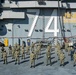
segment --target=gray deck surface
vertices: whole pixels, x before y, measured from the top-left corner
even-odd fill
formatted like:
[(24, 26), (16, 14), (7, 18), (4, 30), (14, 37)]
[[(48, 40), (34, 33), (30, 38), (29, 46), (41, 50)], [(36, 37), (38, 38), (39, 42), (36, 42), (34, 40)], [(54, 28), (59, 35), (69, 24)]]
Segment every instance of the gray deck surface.
[[(41, 57), (40, 55), (37, 61), (36, 59), (35, 66), (37, 67), (33, 68), (30, 68), (30, 66), (29, 55), (26, 55), (26, 59), (24, 60), (23, 61), (20, 57), (20, 65), (17, 64), (16, 66), (13, 58), (12, 60), (12, 57), (8, 55), (8, 64), (6, 65), (7, 64), (3, 64), (3, 60), (1, 58), (1, 51), (0, 54), (0, 75), (76, 75), (76, 67), (73, 67), (73, 61), (70, 61), (70, 55), (69, 57), (67, 51), (66, 53), (64, 49), (65, 57), (66, 57), (65, 60), (65, 66), (63, 67), (64, 66), (60, 66), (60, 61), (58, 59), (57, 54), (55, 49), (52, 50), (51, 55), (52, 62), (52, 66), (48, 65), (47, 67), (46, 64), (46, 58), (45, 49), (42, 49), (41, 54), (42, 52)], [(7, 51), (8, 52), (7, 48), (5, 48)]]

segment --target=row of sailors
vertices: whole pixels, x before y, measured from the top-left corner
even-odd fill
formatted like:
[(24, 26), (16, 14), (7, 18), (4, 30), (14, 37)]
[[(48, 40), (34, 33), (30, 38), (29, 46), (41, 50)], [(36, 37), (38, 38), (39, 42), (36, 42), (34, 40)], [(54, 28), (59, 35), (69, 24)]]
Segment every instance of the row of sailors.
[[(75, 49), (76, 43), (75, 44), (71, 44), (71, 41), (70, 43), (66, 42), (63, 44), (65, 45), (64, 48), (67, 53), (68, 51), (68, 55), (72, 56), (71, 57), (71, 60), (75, 60), (74, 61), (73, 67), (74, 66), (76, 65), (76, 50), (75, 52), (76, 47)], [(57, 46), (56, 44), (58, 58), (60, 61), (60, 66), (63, 65), (64, 67), (64, 62), (65, 56), (63, 51), (61, 50), (62, 48), (60, 44), (61, 43), (57, 43)]]
[[(28, 51), (30, 51), (30, 46), (26, 46), (26, 53), (28, 53), (29, 55), (30, 52), (30, 61), (31, 66), (30, 67), (32, 67), (32, 66), (35, 67), (35, 61), (38, 57), (38, 56), (41, 52), (41, 43), (39, 43), (37, 47), (37, 45), (34, 44), (36, 43), (32, 43), (31, 48), (31, 52)], [(15, 64), (18, 64), (16, 63), (20, 64), (20, 58), (19, 60), (20, 50), (20, 46), (16, 44), (14, 47), (11, 47), (10, 45), (9, 50), (9, 54), (13, 53), (12, 54), (12, 58), (16, 59), (15, 60)], [(58, 58), (60, 61), (60, 66), (64, 66), (65, 55), (61, 49), (60, 43), (56, 43), (58, 44), (54, 47), (58, 50), (57, 51)], [(51, 62), (51, 50), (52, 46), (49, 44), (46, 49), (46, 65), (48, 65), (48, 61), (50, 61), (50, 65), (52, 65)], [(5, 63), (7, 63), (7, 53), (4, 49), (2, 55), (4, 62)], [(25, 49), (23, 45), (22, 44), (22, 48), (21, 53), (22, 59), (25, 59)], [(74, 60), (74, 65), (75, 67), (76, 59), (76, 53), (75, 51), (72, 55), (72, 57)], [(65, 50), (68, 50), (70, 48), (71, 51), (72, 49), (70, 47), (65, 44)], [(67, 47), (66, 48), (66, 46), (67, 46)], [(11, 53), (11, 51), (12, 51), (12, 52)]]
[[(13, 60), (14, 58), (15, 60), (15, 64), (19, 63), (18, 64), (20, 63), (20, 58), (19, 60), (20, 53), (23, 60), (24, 58), (25, 60), (25, 52), (26, 50), (26, 54), (30, 54), (30, 61), (32, 57), (31, 55), (33, 51), (34, 52), (36, 57), (37, 58), (38, 58), (38, 54), (40, 54), (41, 47), (41, 43), (37, 44), (39, 45), (34, 45), (36, 44), (32, 42), (32, 44), (30, 48), (30, 46), (26, 46), (26, 48), (25, 48), (23, 43), (22, 47), (19, 46), (21, 45), (15, 44), (15, 46), (13, 48), (10, 44), (8, 51), (9, 49), (9, 55), (11, 55)], [(4, 61), (4, 64), (7, 64), (7, 53), (5, 49), (4, 48), (3, 46), (1, 50), (2, 51), (2, 55), (1, 55)], [(31, 48), (31, 52), (30, 51)]]

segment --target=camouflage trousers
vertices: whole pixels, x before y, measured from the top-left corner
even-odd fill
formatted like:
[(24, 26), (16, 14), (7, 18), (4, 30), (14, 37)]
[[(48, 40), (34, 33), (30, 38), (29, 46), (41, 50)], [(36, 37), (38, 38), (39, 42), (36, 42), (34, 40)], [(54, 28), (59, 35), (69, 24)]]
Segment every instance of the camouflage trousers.
[(35, 67), (35, 59), (31, 59), (30, 62), (31, 67)]
[(12, 54), (12, 50), (9, 49), (9, 55)]
[(1, 58), (3, 58), (3, 52), (1, 52)]
[(19, 57), (16, 57), (15, 60), (15, 64), (20, 64), (20, 60)]
[(47, 66), (49, 61), (50, 63), (49, 64), (51, 65), (51, 57), (47, 57), (46, 60), (46, 64)]
[(64, 59), (60, 59), (60, 65), (64, 65)]
[(22, 59), (25, 59), (25, 53), (22, 53)]
[(2, 64), (7, 64), (7, 58), (5, 58), (3, 59), (4, 63)]
[(12, 52), (12, 59), (16, 58), (14, 56), (14, 52)]
[(76, 63), (76, 59), (74, 59), (74, 66)]

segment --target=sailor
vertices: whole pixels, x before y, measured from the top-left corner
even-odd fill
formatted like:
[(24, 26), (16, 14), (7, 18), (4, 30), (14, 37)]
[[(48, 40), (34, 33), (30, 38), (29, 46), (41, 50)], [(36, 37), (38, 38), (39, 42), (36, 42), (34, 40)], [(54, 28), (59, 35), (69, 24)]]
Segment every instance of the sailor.
[(35, 44), (34, 48), (35, 58), (38, 59), (39, 51), (38, 46)]
[(73, 55), (74, 61), (74, 65), (72, 66), (75, 66), (76, 64), (76, 53), (75, 51)]
[(20, 64), (19, 54), (19, 50), (17, 49), (16, 48), (15, 55), (15, 64)]
[(68, 48), (68, 55), (70, 55), (70, 53), (73, 48), (73, 44), (69, 39)]
[(74, 49), (72, 49), (70, 54), (71, 58), (71, 62), (73, 59)]
[(35, 69), (35, 55), (33, 51), (30, 53), (30, 64), (31, 64), (30, 68), (34, 67)]
[(12, 47), (13, 46), (9, 45), (9, 55), (12, 54)]
[(70, 52), (71, 60), (72, 61), (73, 60), (73, 56), (76, 49), (76, 43), (74, 43)]
[(38, 54), (41, 54), (41, 45), (39, 45), (37, 46)]
[(22, 57), (22, 59), (25, 59), (25, 50), (23, 46), (21, 51)]
[(51, 50), (49, 45), (48, 44), (46, 51), (46, 67), (48, 65), (48, 61), (50, 61), (50, 66), (51, 64), (51, 54), (50, 50)]
[(76, 51), (76, 43), (73, 44), (74, 51)]
[(16, 49), (14, 45), (12, 48), (12, 59), (14, 59), (15, 49)]
[(1, 58), (3, 58), (4, 47), (2, 45), (1, 52)]
[(65, 50), (67, 53), (69, 45), (68, 42), (65, 42)]
[(59, 41), (56, 46), (57, 50), (60, 50), (61, 47)]
[(32, 52), (34, 49), (35, 43), (32, 42), (31, 49)]
[(30, 52), (30, 46), (26, 46), (26, 53), (29, 54)]
[(65, 49), (65, 43), (63, 42), (61, 49)]
[(18, 43), (17, 48), (19, 52), (19, 56), (20, 54), (20, 45)]
[(61, 50), (59, 49), (60, 50), (57, 49), (58, 60), (60, 60), (60, 56)]
[(3, 52), (3, 59), (4, 63), (2, 64), (7, 64), (7, 53), (5, 49)]
[(64, 66), (64, 59), (65, 57), (63, 52), (61, 52), (60, 55), (60, 66)]

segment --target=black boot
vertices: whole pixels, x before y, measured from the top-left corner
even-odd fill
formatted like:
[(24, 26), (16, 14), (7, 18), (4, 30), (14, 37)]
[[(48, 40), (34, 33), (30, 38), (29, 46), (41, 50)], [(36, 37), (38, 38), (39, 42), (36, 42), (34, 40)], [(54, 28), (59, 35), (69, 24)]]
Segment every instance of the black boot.
[(32, 68), (32, 66), (29, 67)]
[(17, 64), (15, 61), (15, 66)]
[(75, 64), (72, 66), (75, 67)]
[(20, 63), (17, 64), (20, 65)]
[(2, 64), (5, 64), (5, 60), (4, 63)]
[(35, 66), (34, 67), (35, 69)]
[(64, 67), (64, 64), (63, 65)]
[(62, 66), (62, 64), (59, 65)]
[(50, 62), (50, 66), (52, 66), (52, 64)]

